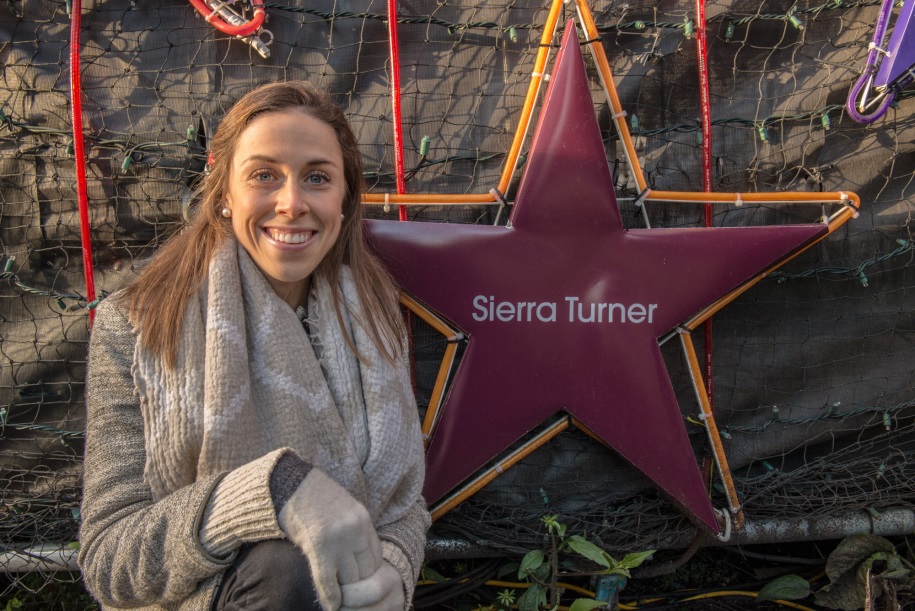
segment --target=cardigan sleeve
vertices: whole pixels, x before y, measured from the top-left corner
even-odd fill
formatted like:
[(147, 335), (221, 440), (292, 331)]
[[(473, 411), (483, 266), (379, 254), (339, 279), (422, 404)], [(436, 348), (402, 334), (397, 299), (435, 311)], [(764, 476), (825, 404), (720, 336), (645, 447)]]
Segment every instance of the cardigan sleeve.
[(378, 528), (378, 533), (381, 540), (383, 557), (397, 569), (403, 580), (407, 604), (411, 603), (416, 584), (419, 578), (423, 563), (425, 551), (426, 533), (431, 525), (431, 519), (424, 500), (420, 497), (413, 506), (401, 519)]
[[(205, 478), (155, 501), (144, 477), (146, 458), (143, 420), (131, 373), (136, 337), (128, 320), (111, 297), (99, 306), (91, 336), (86, 390), (87, 422), (79, 561), (87, 587), (103, 604), (119, 607), (175, 603), (190, 597), (204, 580), (221, 572), (235, 559), (234, 549), (244, 541), (282, 537), (269, 491), (270, 472), (284, 450), (278, 450), (226, 474)], [(223, 500), (214, 507), (211, 498)]]

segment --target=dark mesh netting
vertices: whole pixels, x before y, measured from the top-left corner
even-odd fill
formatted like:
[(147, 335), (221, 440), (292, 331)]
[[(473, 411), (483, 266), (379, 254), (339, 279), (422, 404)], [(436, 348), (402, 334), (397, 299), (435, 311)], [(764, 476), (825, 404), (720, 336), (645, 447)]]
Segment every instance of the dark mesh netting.
[[(915, 105), (906, 93), (884, 119), (866, 127), (849, 120), (841, 108), (865, 57), (878, 6), (875, 2), (793, 2), (736, 0), (707, 6), (714, 190), (722, 191), (855, 191), (862, 199), (861, 215), (714, 316), (715, 416), (748, 520), (841, 516), (851, 512), (913, 506), (915, 431), (915, 273), (912, 235)], [(83, 130), (86, 139), (89, 210), (96, 287), (114, 292), (187, 216), (193, 183), (204, 167), (208, 139), (231, 103), (254, 85), (280, 79), (307, 79), (326, 87), (349, 115), (362, 146), (370, 194), (395, 191), (386, 3), (380, 1), (269, 3), (270, 58), (262, 58), (250, 44), (217, 32), (184, 0), (111, 0), (83, 5), (81, 47)], [(4, 283), (0, 284), (0, 491), (0, 541), (9, 550), (46, 544), (64, 546), (77, 538), (84, 409), (82, 389), (88, 329), (70, 116), (69, 63), (70, 20), (64, 0), (0, 1), (0, 59), (4, 66), (0, 103), (0, 241)], [(520, 116), (548, 7), (528, 0), (484, 3), (445, 0), (399, 3), (400, 60), (407, 191), (437, 194), (486, 193), (498, 183)], [(570, 430), (556, 437), (436, 523), (433, 534), (515, 551), (538, 545), (543, 535), (540, 517), (548, 513), (618, 549), (661, 547), (688, 540), (695, 527), (639, 474), (581, 431)], [(692, 11), (686, 2), (592, 2), (592, 8), (648, 184), (652, 189), (702, 191), (699, 93)], [(624, 216), (631, 228), (645, 225), (635, 201), (638, 191), (594, 68), (589, 64), (595, 103)], [(752, 205), (715, 207), (716, 226), (814, 222), (825, 212), (819, 205)], [(699, 464), (709, 452), (680, 348), (670, 342), (663, 349)], [(416, 319), (414, 349), (419, 407), (424, 412), (447, 339)], [(495, 205), (427, 205), (408, 208), (410, 220), (480, 223), (506, 222)], [(702, 205), (648, 203), (651, 227), (702, 226)], [(371, 217), (397, 219), (397, 208), (370, 207)], [(709, 489), (716, 507), (727, 505), (714, 478)]]

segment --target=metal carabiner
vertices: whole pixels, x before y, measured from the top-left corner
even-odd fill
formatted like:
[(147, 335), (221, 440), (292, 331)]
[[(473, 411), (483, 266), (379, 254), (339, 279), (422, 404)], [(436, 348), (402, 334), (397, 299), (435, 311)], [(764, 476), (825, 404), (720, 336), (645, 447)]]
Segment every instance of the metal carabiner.
[(254, 13), (250, 20), (245, 19), (229, 6), (234, 3), (230, 0), (218, 1), (215, 6), (211, 6), (209, 0), (190, 0), (191, 4), (196, 8), (206, 21), (224, 33), (234, 36), (247, 36), (256, 32), (263, 24), (266, 14), (263, 0), (250, 0)]
[(270, 57), (269, 45), (273, 42), (274, 39), (272, 31), (262, 28), (256, 34), (246, 37), (238, 37), (251, 46), (265, 59)]

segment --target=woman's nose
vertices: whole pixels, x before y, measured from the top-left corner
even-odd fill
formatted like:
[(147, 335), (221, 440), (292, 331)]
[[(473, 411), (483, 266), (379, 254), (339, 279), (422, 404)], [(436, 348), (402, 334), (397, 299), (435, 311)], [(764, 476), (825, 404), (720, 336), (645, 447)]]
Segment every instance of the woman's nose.
[(277, 213), (284, 214), (294, 218), (306, 213), (310, 210), (307, 200), (307, 195), (302, 187), (294, 180), (288, 180), (278, 194), (276, 209)]

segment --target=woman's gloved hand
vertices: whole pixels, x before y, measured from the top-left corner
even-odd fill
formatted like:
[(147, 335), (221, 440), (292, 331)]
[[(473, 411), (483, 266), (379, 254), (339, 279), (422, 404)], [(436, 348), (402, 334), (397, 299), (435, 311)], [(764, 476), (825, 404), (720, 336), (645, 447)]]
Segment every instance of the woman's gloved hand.
[(378, 571), (367, 579), (354, 583), (342, 585), (342, 611), (402, 611), (406, 608), (403, 583), (400, 574), (390, 563), (383, 561)]
[(342, 600), (341, 586), (359, 583), (374, 577), (384, 563), (379, 538), (366, 508), (320, 469), (312, 469), (285, 504), (278, 516), (278, 523), (289, 539), (301, 549), (309, 561), (315, 586), (322, 606), (328, 611), (335, 611), (340, 608)]

